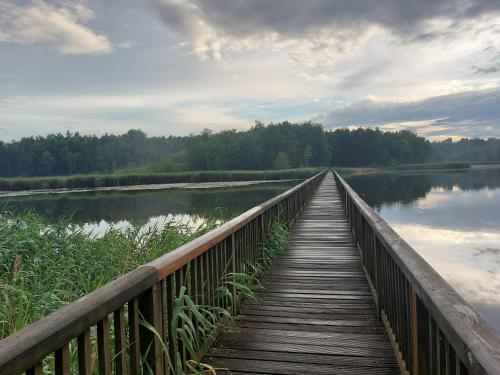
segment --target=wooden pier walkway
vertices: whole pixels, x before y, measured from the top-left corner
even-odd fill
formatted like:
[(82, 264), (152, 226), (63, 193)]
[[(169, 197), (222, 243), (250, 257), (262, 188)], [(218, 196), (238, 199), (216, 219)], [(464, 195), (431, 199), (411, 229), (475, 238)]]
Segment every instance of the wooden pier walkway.
[(382, 323), (377, 319), (375, 304), (362, 265), (359, 253), (355, 246), (350, 228), (337, 189), (333, 176), (329, 173), (293, 226), (287, 251), (262, 281), (265, 289), (258, 294), (258, 302), (244, 302), (238, 320), (239, 332), (233, 335), (225, 335), (207, 360), (220, 369), (224, 368), (234, 374), (400, 374), (399, 368), (389, 340)]

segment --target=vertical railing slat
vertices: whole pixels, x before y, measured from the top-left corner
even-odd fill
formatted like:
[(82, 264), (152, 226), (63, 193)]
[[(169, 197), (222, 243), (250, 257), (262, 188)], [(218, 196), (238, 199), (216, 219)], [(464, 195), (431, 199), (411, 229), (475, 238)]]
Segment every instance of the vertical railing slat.
[(79, 335), (77, 340), (78, 350), (78, 367), (79, 375), (92, 375), (92, 355), (91, 336), (90, 329), (86, 329), (83, 333)]
[(43, 364), (44, 363), (40, 362), (34, 366), (30, 368), (26, 371), (26, 375), (43, 375)]
[(128, 331), (129, 347), (130, 371), (131, 375), (139, 375), (141, 372), (140, 343), (139, 328), (139, 313), (138, 300), (139, 299), (135, 298), (128, 303), (128, 321), (129, 333)]
[(157, 375), (163, 374), (163, 355), (161, 341), (160, 341), (163, 336), (163, 320), (161, 296), (161, 286), (158, 282), (139, 296), (139, 313), (144, 323), (139, 325), (140, 345), (140, 349), (143, 360), (143, 369), (144, 373), (152, 372)]
[(115, 373), (119, 375), (128, 375), (127, 356), (126, 328), (124, 307), (122, 307), (114, 312), (113, 318), (114, 328), (115, 355), (114, 359), (115, 363)]
[(54, 353), (55, 374), (58, 375), (70, 375), (70, 360), (69, 345), (67, 344), (61, 348)]
[(111, 359), (110, 339), (109, 332), (109, 318), (107, 317), (101, 321), (97, 323), (97, 339), (98, 351), (99, 375), (111, 375), (112, 366)]

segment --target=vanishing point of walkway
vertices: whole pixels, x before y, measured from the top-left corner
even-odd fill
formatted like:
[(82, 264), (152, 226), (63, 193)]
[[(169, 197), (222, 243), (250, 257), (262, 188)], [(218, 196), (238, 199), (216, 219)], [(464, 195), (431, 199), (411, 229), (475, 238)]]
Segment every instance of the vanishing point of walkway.
[(375, 305), (361, 264), (333, 177), (330, 172), (293, 226), (287, 251), (262, 281), (265, 289), (258, 294), (258, 302), (244, 302), (238, 322), (239, 332), (232, 335), (225, 335), (211, 355), (210, 362), (220, 369), (228, 369), (231, 374), (400, 374), (394, 354), (382, 323), (377, 320)]

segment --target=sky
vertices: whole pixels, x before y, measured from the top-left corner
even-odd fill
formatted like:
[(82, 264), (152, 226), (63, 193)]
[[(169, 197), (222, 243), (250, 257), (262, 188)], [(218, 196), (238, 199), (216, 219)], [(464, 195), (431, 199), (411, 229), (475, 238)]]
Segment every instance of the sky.
[(500, 137), (500, 0), (490, 0), (102, 0), (0, 0), (0, 140), (7, 141), (27, 136), (70, 131), (86, 134), (122, 133), (132, 128), (141, 128), (150, 135), (188, 135), (205, 129), (249, 129), (256, 121), (315, 121), (327, 128), (346, 127), (379, 127), (383, 130), (408, 129), (433, 140), (467, 137)]

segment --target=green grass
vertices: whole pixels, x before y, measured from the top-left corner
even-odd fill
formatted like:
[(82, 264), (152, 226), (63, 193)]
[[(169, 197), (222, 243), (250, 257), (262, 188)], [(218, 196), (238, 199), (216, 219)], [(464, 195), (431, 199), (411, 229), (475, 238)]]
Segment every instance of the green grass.
[(52, 312), (134, 269), (195, 238), (214, 227), (216, 222), (210, 222), (198, 229), (172, 222), (159, 230), (153, 229), (142, 233), (139, 225), (122, 231), (113, 228), (101, 237), (94, 237), (75, 226), (63, 221), (52, 225), (34, 213), (18, 216), (4, 212), (0, 217), (0, 339), (45, 316)]
[(463, 162), (435, 162), (431, 163), (406, 164), (397, 165), (393, 167), (387, 167), (388, 170), (404, 171), (429, 170), (461, 170), (470, 168), (470, 164)]
[(469, 162), (469, 164), (474, 165), (499, 165), (500, 163), (500, 161), (496, 160), (498, 161), (473, 161)]
[(57, 189), (90, 188), (168, 183), (189, 183), (261, 180), (302, 179), (308, 178), (321, 171), (321, 168), (304, 168), (300, 169), (277, 170), (229, 171), (203, 171), (183, 172), (161, 173), (149, 173), (94, 175), (81, 175), (48, 177), (4, 178), (0, 178), (0, 191), (12, 191), (46, 189)]
[(470, 164), (463, 162), (434, 162), (430, 163), (400, 164), (401, 165), (382, 167), (333, 167), (340, 175), (344, 176), (356, 174), (381, 173), (395, 173), (418, 172), (443, 172), (464, 171), (470, 169)]

